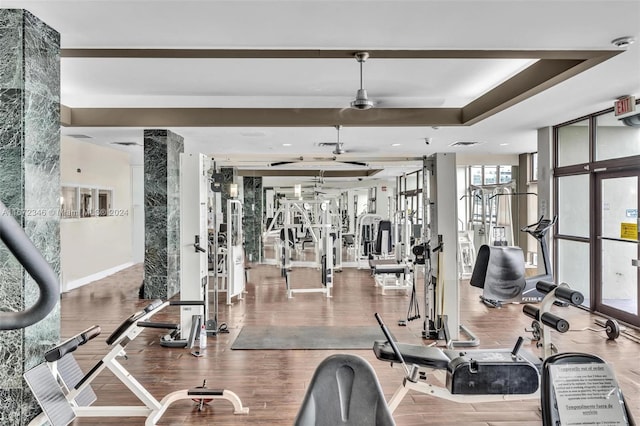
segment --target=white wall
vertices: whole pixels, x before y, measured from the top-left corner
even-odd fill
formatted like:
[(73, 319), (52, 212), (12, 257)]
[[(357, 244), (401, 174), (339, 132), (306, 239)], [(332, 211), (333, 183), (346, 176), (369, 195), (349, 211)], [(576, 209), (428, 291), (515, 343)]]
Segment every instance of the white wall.
[(116, 272), (133, 264), (132, 259), (132, 233), (131, 176), (129, 154), (124, 152), (63, 136), (61, 140), (61, 151), (60, 160), (62, 185), (83, 185), (113, 190), (112, 210), (119, 213), (115, 216), (62, 219), (60, 223), (62, 282), (62, 291), (67, 291)]

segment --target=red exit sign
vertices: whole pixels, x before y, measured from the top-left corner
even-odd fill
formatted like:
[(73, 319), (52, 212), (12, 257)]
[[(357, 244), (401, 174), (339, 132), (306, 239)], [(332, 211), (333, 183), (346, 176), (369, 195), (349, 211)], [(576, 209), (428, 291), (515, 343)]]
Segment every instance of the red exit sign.
[(615, 101), (614, 106), (614, 115), (617, 116), (626, 114), (635, 111), (635, 106), (636, 104), (634, 96), (626, 96)]

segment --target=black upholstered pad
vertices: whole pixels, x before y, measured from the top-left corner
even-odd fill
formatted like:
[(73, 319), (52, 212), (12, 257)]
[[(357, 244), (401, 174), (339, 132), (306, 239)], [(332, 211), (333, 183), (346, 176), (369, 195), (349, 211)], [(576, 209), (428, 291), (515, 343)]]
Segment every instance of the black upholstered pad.
[[(439, 348), (419, 345), (397, 343), (398, 348), (407, 364), (416, 364), (420, 366), (437, 369), (446, 369), (451, 359), (459, 356), (459, 351), (449, 350), (443, 350)], [(384, 361), (393, 362), (400, 362), (394, 353), (389, 343), (385, 341), (374, 341), (373, 350), (377, 358)]]

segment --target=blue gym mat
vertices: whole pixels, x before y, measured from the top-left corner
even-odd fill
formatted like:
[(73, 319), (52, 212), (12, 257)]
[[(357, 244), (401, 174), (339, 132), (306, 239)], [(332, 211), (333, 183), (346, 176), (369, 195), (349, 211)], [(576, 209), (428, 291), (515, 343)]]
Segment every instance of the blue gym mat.
[(344, 326), (340, 327), (334, 326), (244, 326), (230, 349), (237, 350), (275, 350), (308, 349), (314, 350), (327, 349), (362, 349), (371, 350), (375, 340), (386, 340), (379, 326)]

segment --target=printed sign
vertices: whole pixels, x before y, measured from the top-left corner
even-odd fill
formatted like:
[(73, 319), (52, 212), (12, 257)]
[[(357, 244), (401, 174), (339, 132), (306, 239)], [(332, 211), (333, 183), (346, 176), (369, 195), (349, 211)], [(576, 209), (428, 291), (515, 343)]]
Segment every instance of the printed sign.
[(624, 239), (637, 240), (638, 238), (638, 227), (637, 223), (628, 223), (623, 222), (621, 225), (620, 238)]
[(638, 216), (638, 209), (626, 209), (626, 217), (631, 218), (637, 218)]
[(624, 410), (620, 400), (619, 389), (610, 365), (601, 363), (592, 363), (590, 364), (574, 364), (550, 365), (551, 378), (557, 403), (559, 418), (562, 426), (606, 425), (611, 426), (628, 424)]

